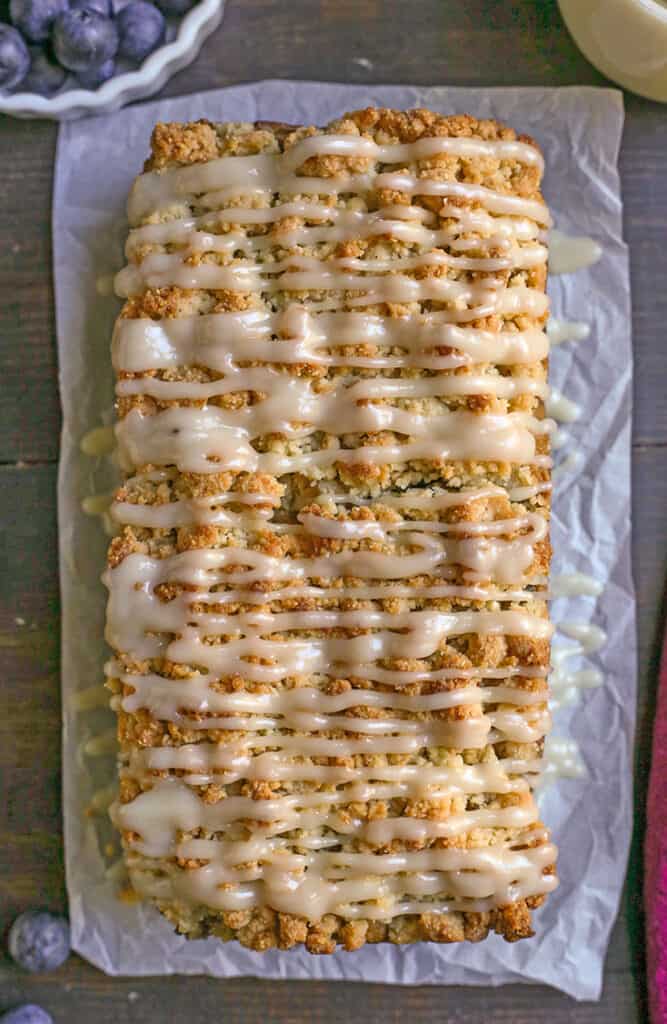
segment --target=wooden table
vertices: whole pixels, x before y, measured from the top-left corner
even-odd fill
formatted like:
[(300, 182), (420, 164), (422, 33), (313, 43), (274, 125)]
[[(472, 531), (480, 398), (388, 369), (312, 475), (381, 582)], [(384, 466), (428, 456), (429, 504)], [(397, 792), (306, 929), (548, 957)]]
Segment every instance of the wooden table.
[[(396, 988), (385, 986), (199, 979), (111, 980), (74, 956), (54, 975), (31, 979), (0, 958), (0, 1009), (28, 1000), (40, 1003), (66, 1024), (177, 1024), (342, 1021), (398, 1022), (405, 1019), (494, 1024), (522, 1022), (632, 1024), (645, 1019), (639, 855), (667, 538), (667, 364), (662, 353), (667, 304), (663, 259), (667, 196), (663, 159), (667, 154), (667, 115), (661, 106), (627, 95), (627, 121), (622, 156), (627, 241), (631, 244), (636, 365), (634, 453), (634, 561), (638, 593), (641, 689), (637, 760), (637, 835), (622, 912), (612, 937), (601, 1004), (580, 1004), (547, 988)], [(56, 126), (49, 122), (0, 119), (0, 336), (1, 366), (0, 439), (1, 534), (0, 665), (5, 711), (0, 718), (0, 927), (4, 931), (17, 911), (36, 904), (65, 908), (60, 822), (59, 780), (58, 607), (55, 495), (59, 426), (55, 332), (50, 265), (50, 198)], [(577, 51), (550, 0), (230, 0), (222, 26), (206, 44), (197, 62), (174, 78), (163, 92), (172, 95), (268, 77), (426, 84), (487, 85), (557, 85), (606, 83)]]

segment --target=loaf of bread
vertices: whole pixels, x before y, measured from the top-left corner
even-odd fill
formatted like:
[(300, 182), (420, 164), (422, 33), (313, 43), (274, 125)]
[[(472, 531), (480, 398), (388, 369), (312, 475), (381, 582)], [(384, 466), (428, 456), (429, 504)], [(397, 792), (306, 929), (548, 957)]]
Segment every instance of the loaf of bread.
[(233, 123), (158, 124), (150, 157), (130, 196), (127, 264), (116, 280), (124, 305), (114, 333), (119, 458), (126, 477), (111, 510), (119, 528), (108, 555), (108, 684), (120, 727), (120, 796), (111, 813), (121, 833), (132, 886), (188, 937), (218, 936), (260, 950), (304, 944), (314, 954), (357, 949), (366, 942), (476, 941), (494, 930), (510, 941), (532, 935), (531, 913), (555, 886), (555, 849), (533, 801), (548, 716), (550, 441), (544, 410), (548, 354), (546, 280), (548, 211), (539, 192), (543, 161), (536, 144), (492, 120), (370, 108), (345, 115), (325, 128)]

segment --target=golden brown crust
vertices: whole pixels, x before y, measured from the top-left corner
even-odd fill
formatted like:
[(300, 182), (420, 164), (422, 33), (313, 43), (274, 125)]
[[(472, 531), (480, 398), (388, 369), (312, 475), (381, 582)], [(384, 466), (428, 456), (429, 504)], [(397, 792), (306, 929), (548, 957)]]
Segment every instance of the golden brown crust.
[(521, 901), (483, 913), (471, 912), (426, 913), (418, 915), (404, 915), (388, 922), (361, 920), (350, 921), (335, 914), (327, 915), (319, 921), (309, 922), (293, 915), (279, 913), (268, 908), (238, 912), (213, 912), (202, 908), (201, 916), (192, 913), (189, 907), (180, 908), (172, 903), (158, 904), (160, 910), (174, 926), (177, 933), (195, 939), (215, 936), (226, 941), (235, 940), (253, 951), (264, 952), (271, 949), (288, 950), (302, 943), (311, 954), (331, 954), (339, 947), (350, 953), (369, 943), (388, 942), (399, 945), (421, 941), (441, 943), (481, 942), (494, 932), (511, 943), (535, 935), (531, 925), (531, 911), (541, 904), (542, 898)]
[[(491, 141), (499, 140), (524, 142), (537, 150), (538, 146), (529, 135), (518, 135), (513, 129), (493, 119), (480, 120), (469, 115), (443, 115), (424, 109), (404, 111), (370, 107), (349, 113), (329, 124), (326, 129), (295, 127), (282, 123), (260, 121), (253, 124), (215, 124), (205, 120), (184, 124), (157, 124), (151, 139), (151, 154), (145, 165), (145, 170), (157, 170), (172, 166), (185, 166), (228, 155), (248, 155), (260, 152), (283, 152), (301, 138), (324, 131), (364, 135), (379, 143), (411, 143), (423, 137), (473, 137)], [(466, 172), (458, 179), (487, 184), (526, 198), (540, 198), (538, 169), (515, 162), (510, 180), (502, 180), (495, 172), (493, 184), (485, 178), (481, 160), (456, 160), (456, 170)], [(306, 166), (310, 173), (316, 166), (319, 174), (323, 171), (322, 162), (313, 160)], [(329, 172), (337, 173), (340, 163), (329, 163)], [(342, 158), (323, 158), (337, 161)]]

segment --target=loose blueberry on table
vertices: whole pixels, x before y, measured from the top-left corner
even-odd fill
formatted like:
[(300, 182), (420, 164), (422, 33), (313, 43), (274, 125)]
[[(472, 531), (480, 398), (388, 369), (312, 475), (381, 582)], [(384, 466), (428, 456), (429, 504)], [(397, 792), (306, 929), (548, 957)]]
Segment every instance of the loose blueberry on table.
[(19, 915), (12, 924), (8, 937), (8, 951), (13, 960), (27, 971), (37, 973), (55, 970), (66, 960), (70, 952), (70, 931), (68, 921), (63, 917), (44, 910), (29, 910)]
[(50, 1014), (40, 1007), (34, 1004), (26, 1004), (3, 1013), (0, 1017), (0, 1024), (53, 1024), (53, 1019)]
[(87, 89), (95, 89), (130, 66), (137, 66), (164, 43), (167, 36), (166, 18), (181, 18), (198, 0), (10, 0), (9, 8), (12, 25), (0, 23), (0, 93), (15, 92), (35, 93), (47, 97), (53, 96), (68, 82)]

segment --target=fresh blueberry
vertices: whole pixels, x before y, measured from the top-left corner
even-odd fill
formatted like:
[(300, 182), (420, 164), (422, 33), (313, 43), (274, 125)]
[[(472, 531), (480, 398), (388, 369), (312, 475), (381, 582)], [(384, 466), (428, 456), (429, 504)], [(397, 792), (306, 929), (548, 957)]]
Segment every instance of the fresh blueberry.
[(30, 67), (30, 57), (28, 49), (20, 33), (14, 28), (8, 25), (0, 23), (0, 90), (15, 88), (25, 77)]
[(86, 8), (94, 10), (103, 15), (110, 18), (114, 16), (113, 6), (111, 0), (70, 0), (69, 7), (72, 10), (79, 10)]
[(58, 61), (65, 67), (76, 72), (81, 72), (100, 65), (114, 57), (118, 48), (118, 32), (113, 21), (96, 11), (88, 8), (77, 10), (69, 10), (59, 16), (55, 23), (53, 35), (54, 50)]
[(10, 13), (11, 21), (22, 34), (29, 40), (33, 42), (42, 42), (48, 39), (55, 19), (67, 9), (68, 0), (10, 0)]
[(54, 95), (63, 85), (67, 77), (67, 72), (58, 64), (51, 60), (45, 52), (36, 47), (31, 49), (31, 61), (30, 70), (22, 82), (21, 90), (42, 95), (48, 97)]
[(68, 922), (64, 917), (41, 910), (31, 910), (20, 914), (13, 923), (9, 932), (8, 945), (10, 956), (23, 968), (34, 973), (54, 970), (66, 960), (70, 952), (70, 931)]
[(179, 16), (183, 15), (193, 6), (196, 0), (156, 0), (157, 4), (164, 14), (168, 16), (172, 15)]
[(115, 71), (115, 63), (113, 59), (110, 59), (100, 66), (79, 73), (77, 77), (78, 82), (83, 88), (92, 90), (96, 89), (114, 75)]
[(34, 1004), (26, 1004), (4, 1013), (0, 1017), (0, 1024), (53, 1024), (53, 1017), (40, 1007)]
[(120, 40), (118, 54), (132, 62), (140, 63), (161, 44), (165, 35), (165, 24), (164, 17), (154, 5), (143, 0), (133, 0), (121, 10), (117, 17), (117, 22)]

